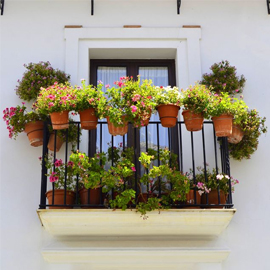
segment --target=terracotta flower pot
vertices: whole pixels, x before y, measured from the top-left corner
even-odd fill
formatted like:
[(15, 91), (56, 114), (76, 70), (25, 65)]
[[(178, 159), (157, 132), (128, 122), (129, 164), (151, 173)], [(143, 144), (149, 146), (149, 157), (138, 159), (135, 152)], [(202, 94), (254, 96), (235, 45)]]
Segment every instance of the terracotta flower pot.
[[(214, 206), (219, 204), (218, 199), (218, 191), (216, 190), (211, 190), (209, 194), (208, 192), (208, 201), (209, 205), (203, 206), (203, 208), (223, 208), (223, 206)], [(220, 190), (220, 204), (226, 204), (227, 196), (228, 195), (223, 192), (225, 191)], [(207, 204), (206, 194), (204, 192), (201, 197), (201, 203), (203, 204)]]
[(178, 112), (180, 109), (180, 107), (176, 105), (170, 104), (162, 105), (157, 106), (157, 108), (162, 126), (165, 127), (169, 127), (167, 128), (174, 127), (176, 124), (177, 120)]
[(184, 120), (186, 128), (189, 131), (198, 131), (202, 129), (203, 125), (204, 118), (202, 113), (198, 114), (195, 113), (189, 110), (186, 110), (182, 112), (182, 113)]
[[(195, 199), (194, 190), (190, 190), (189, 193), (186, 194), (186, 204), (190, 205), (194, 205), (195, 203)], [(195, 193), (196, 191), (196, 204), (201, 204), (201, 197), (198, 191), (196, 189)], [(187, 207), (190, 209), (196, 209), (201, 207), (199, 206), (195, 206), (191, 207)]]
[(109, 119), (109, 117), (107, 117), (108, 127), (109, 133), (114, 136), (121, 135), (121, 136), (125, 135), (128, 131), (128, 121), (125, 121), (126, 116), (122, 116), (123, 121), (125, 125), (122, 127), (117, 127), (112, 124)]
[(69, 128), (69, 111), (63, 111), (61, 112), (56, 112), (50, 113), (51, 120), (53, 129), (56, 130), (66, 129)]
[[(152, 114), (151, 111), (150, 112), (143, 115), (143, 119), (141, 119), (141, 123), (140, 123), (142, 127), (148, 126), (150, 119)], [(134, 120), (138, 121), (138, 117), (137, 119)], [(136, 127), (139, 127), (135, 125), (133, 125)]]
[(213, 122), (214, 124), (215, 132), (217, 137), (226, 137), (232, 134), (232, 128), (233, 116), (231, 115), (223, 114), (217, 117), (212, 117)]
[(33, 122), (30, 122), (25, 125), (25, 130), (24, 130), (27, 134), (28, 138), (30, 142), (30, 145), (36, 147), (43, 145), (43, 129), (44, 125), (43, 121), (37, 121)]
[[(99, 205), (101, 204), (101, 196), (103, 197), (103, 193), (102, 195), (101, 193), (101, 188), (94, 189), (90, 189), (89, 200), (88, 202), (88, 189), (84, 188), (83, 188), (79, 190), (80, 202), (82, 205), (85, 204)], [(86, 206), (82, 206), (82, 208), (94, 208), (92, 207)], [(102, 201), (102, 203), (104, 202)]]
[[(57, 205), (63, 205), (64, 203), (64, 198), (65, 190), (63, 189), (55, 189), (54, 192), (54, 204)], [(71, 205), (75, 203), (75, 199), (76, 193), (73, 191), (68, 191), (67, 189), (66, 194), (66, 205)], [(48, 200), (48, 204), (52, 204), (53, 190), (49, 190), (51, 191), (46, 192), (46, 196)], [(62, 206), (64, 207), (58, 206), (49, 206), (49, 209), (69, 209), (74, 208), (71, 206)]]
[(50, 135), (49, 141), (47, 147), (47, 148), (52, 151), (54, 151), (54, 148), (57, 153), (60, 150), (63, 143), (63, 141), (61, 137), (57, 135), (56, 138), (56, 148), (55, 145), (55, 134), (53, 133), (51, 134)]
[(81, 125), (81, 128), (87, 130), (92, 130), (97, 128), (98, 119), (95, 114), (95, 110), (94, 108), (90, 108), (79, 112)]
[(244, 135), (244, 133), (238, 125), (233, 124), (232, 129), (232, 134), (228, 136), (228, 142), (234, 144), (235, 144), (239, 143), (242, 139)]

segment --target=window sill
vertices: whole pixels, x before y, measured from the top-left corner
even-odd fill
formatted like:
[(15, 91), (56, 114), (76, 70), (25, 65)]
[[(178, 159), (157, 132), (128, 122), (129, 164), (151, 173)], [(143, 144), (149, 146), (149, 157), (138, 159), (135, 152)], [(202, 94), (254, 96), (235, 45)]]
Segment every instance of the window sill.
[(164, 210), (160, 212), (156, 211), (147, 213), (148, 218), (145, 221), (136, 210), (128, 210), (124, 211), (120, 210), (102, 209), (44, 209), (37, 210), (41, 223), (44, 227), (51, 235), (60, 236), (206, 236), (208, 237), (220, 235), (229, 224), (237, 209), (174, 209)]

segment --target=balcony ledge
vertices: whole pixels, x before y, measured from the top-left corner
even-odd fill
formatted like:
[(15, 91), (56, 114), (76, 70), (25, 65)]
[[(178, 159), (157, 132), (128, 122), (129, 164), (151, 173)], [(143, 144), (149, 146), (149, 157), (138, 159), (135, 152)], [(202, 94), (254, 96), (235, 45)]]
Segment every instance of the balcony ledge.
[(42, 209), (37, 211), (40, 220), (46, 231), (55, 236), (145, 236), (217, 236), (221, 234), (229, 224), (237, 209), (173, 209), (158, 211), (154, 211), (147, 213), (148, 218), (144, 220), (136, 210), (128, 210), (124, 211), (120, 210), (102, 209)]

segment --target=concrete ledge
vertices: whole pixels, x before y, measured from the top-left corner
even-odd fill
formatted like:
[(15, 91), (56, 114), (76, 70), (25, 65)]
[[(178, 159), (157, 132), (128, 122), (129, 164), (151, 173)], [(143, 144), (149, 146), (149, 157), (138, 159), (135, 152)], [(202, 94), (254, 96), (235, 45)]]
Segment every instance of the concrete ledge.
[(44, 227), (50, 234), (58, 236), (76, 236), (80, 235), (95, 236), (175, 236), (179, 235), (194, 236), (217, 236), (227, 227), (236, 211), (236, 209), (176, 209), (164, 210), (160, 212), (154, 211), (147, 214), (148, 217), (145, 221), (136, 210), (126, 210), (126, 211), (106, 209), (52, 209), (54, 210), (46, 209), (37, 211), (41, 222)]

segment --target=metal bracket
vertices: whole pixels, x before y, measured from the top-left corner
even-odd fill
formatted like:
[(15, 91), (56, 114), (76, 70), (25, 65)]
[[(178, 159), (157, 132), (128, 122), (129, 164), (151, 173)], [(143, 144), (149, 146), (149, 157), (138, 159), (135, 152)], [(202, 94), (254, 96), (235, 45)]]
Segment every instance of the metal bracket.
[(91, 15), (94, 15), (94, 0), (91, 0)]
[(270, 14), (270, 0), (266, 0), (268, 12), (269, 16)]
[[(177, 0), (177, 14), (180, 14), (181, 0)], [(268, 0), (268, 1), (269, 1), (270, 0)]]
[(4, 9), (4, 4), (5, 0), (1, 0), (0, 4), (1, 14), (2, 15), (3, 15)]

